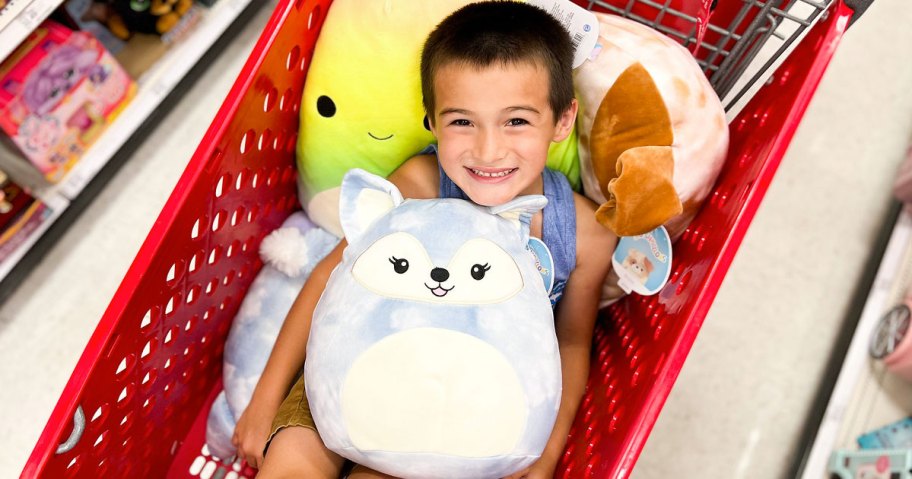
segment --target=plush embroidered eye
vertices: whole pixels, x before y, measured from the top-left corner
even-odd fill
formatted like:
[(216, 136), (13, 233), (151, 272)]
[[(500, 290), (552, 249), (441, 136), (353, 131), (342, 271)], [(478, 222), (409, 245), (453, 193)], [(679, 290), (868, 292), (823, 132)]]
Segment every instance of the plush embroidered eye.
[(324, 117), (329, 118), (335, 115), (336, 111), (336, 106), (334, 102), (329, 96), (323, 95), (318, 98), (317, 103), (317, 109), (319, 114)]
[(491, 269), (490, 265), (486, 263), (485, 265), (477, 264), (473, 265), (471, 271), (471, 276), (476, 280), (480, 280), (484, 278), (486, 272)]
[(404, 258), (400, 258), (390, 257), (389, 262), (393, 264), (394, 269), (396, 273), (400, 274), (404, 274), (408, 270), (409, 266), (409, 262)]

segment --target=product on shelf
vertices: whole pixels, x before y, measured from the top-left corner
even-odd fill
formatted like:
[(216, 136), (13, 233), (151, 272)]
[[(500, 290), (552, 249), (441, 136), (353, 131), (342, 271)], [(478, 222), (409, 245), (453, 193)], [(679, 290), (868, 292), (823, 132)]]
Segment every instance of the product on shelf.
[[(121, 5), (119, 1), (75, 0), (68, 0), (66, 9), (69, 22), (79, 25), (89, 24), (106, 31), (122, 45), (115, 53), (115, 57), (132, 77), (139, 78), (152, 67), (167, 53), (171, 46), (183, 40), (199, 23), (203, 16), (204, 8), (196, 5), (189, 1), (133, 1), (134, 7), (154, 17), (153, 11), (161, 13), (166, 11), (170, 12), (154, 22), (145, 25), (125, 23), (124, 18), (118, 11), (130, 7)], [(160, 22), (162, 29), (158, 30), (156, 26)]]
[(869, 345), (869, 352), (874, 359), (881, 360), (890, 372), (907, 381), (912, 382), (912, 334), (910, 334), (910, 321), (912, 321), (912, 289), (906, 292), (903, 304), (898, 305), (886, 312), (880, 320), (872, 333)]
[(899, 167), (894, 181), (893, 190), (895, 197), (905, 204), (909, 207), (912, 203), (912, 143), (909, 144), (905, 158), (901, 163)]
[(912, 479), (912, 449), (885, 449), (883, 450), (872, 450), (858, 451), (836, 450), (831, 457), (828, 469), (834, 479)]
[(5, 172), (0, 171), (0, 261), (3, 261), (24, 242), (31, 236), (35, 229), (43, 223), (51, 214), (52, 210), (29, 194), (19, 185), (9, 179)]
[(101, 42), (109, 52), (116, 55), (124, 46), (126, 42), (111, 31), (100, 19), (108, 8), (104, 2), (98, 2), (94, 0), (65, 0), (62, 13), (65, 17), (64, 22), (80, 30), (89, 32)]
[(123, 39), (127, 39), (134, 33), (144, 33), (164, 35), (176, 26), (184, 15), (189, 11), (193, 4), (192, 0), (114, 0), (105, 2), (95, 2), (99, 7), (100, 20), (104, 21), (115, 35)]
[(4, 172), (0, 170), (0, 232), (2, 232), (27, 208), (34, 203), (35, 199), (29, 194), (19, 185), (9, 179), (8, 175)]
[(903, 419), (862, 435), (858, 437), (857, 441), (861, 449), (890, 449), (907, 448), (912, 449), (912, 417), (908, 417)]
[[(12, 142), (49, 182), (58, 182), (121, 111), (135, 92), (135, 84), (118, 63), (90, 33), (74, 32), (59, 24), (48, 21), (35, 30), (0, 66), (0, 129), (6, 132)], [(4, 168), (17, 159), (2, 155)]]

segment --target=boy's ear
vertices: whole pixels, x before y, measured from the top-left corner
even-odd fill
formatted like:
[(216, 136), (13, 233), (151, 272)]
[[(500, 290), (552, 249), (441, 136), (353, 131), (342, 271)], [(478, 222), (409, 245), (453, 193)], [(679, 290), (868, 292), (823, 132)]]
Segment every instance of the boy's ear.
[(516, 198), (504, 204), (497, 206), (488, 207), (491, 214), (498, 215), (513, 222), (521, 236), (524, 245), (529, 241), (531, 217), (547, 205), (548, 201), (546, 197), (542, 195), (524, 195)]
[(436, 126), (432, 115), (426, 113), (423, 121), (424, 123), (424, 127), (429, 131), (430, 131), (435, 138), (437, 137)]
[(558, 118), (554, 137), (552, 139), (553, 142), (560, 142), (567, 138), (573, 130), (578, 111), (578, 103), (575, 98), (571, 100), (570, 105)]
[(346, 239), (349, 243), (356, 241), (370, 226), (374, 221), (383, 216), (403, 202), (403, 198), (397, 187), (387, 180), (357, 168), (349, 171), (343, 178), (341, 187), (339, 211), (340, 222)]

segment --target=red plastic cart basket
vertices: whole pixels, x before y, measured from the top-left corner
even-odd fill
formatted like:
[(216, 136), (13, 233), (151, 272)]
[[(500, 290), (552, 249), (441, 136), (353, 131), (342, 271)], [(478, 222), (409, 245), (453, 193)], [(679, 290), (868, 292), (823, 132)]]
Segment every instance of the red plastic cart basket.
[[(260, 241), (297, 207), (294, 158), (299, 106), (308, 63), (330, 0), (281, 0), (250, 57), (100, 321), (23, 471), (23, 477), (251, 477), (255, 471), (217, 462), (206, 454), (203, 441), (207, 409), (220, 389), (223, 343), (239, 304), (261, 265), (257, 252)], [(720, 92), (728, 91), (734, 71), (739, 75), (764, 39), (776, 34), (776, 22), (788, 20), (793, 3), (812, 4), (817, 22), (801, 22), (806, 36), (730, 125), (731, 145), (727, 162), (706, 205), (673, 249), (676, 262), (669, 284), (658, 295), (646, 298), (632, 295), (604, 312), (597, 326), (590, 378), (558, 475), (563, 478), (628, 477), (690, 349), (736, 251), (828, 63), (854, 12), (841, 0), (723, 0), (714, 10), (709, 0), (618, 0), (579, 3), (619, 13), (649, 24), (688, 45)]]

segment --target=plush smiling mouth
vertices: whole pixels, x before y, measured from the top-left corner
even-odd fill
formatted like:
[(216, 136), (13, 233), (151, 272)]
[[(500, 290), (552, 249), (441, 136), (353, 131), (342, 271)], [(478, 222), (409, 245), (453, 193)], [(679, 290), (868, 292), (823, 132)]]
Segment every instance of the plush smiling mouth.
[(378, 137), (369, 132), (368, 131), (369, 136), (370, 136), (375, 139), (381, 141), (387, 140), (393, 137), (393, 136), (391, 133), (389, 136), (381, 138), (382, 137)]
[(498, 171), (484, 171), (472, 168), (467, 167), (467, 169), (477, 176), (484, 178), (500, 178), (505, 177), (511, 174), (517, 170), (517, 168), (511, 168)]
[(455, 288), (455, 285), (448, 289), (442, 287), (442, 283), (440, 283), (435, 287), (428, 286), (426, 282), (424, 285), (437, 297), (444, 297), (447, 293)]

